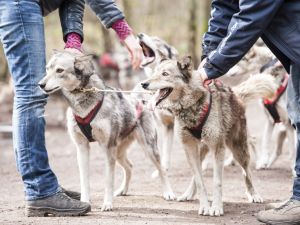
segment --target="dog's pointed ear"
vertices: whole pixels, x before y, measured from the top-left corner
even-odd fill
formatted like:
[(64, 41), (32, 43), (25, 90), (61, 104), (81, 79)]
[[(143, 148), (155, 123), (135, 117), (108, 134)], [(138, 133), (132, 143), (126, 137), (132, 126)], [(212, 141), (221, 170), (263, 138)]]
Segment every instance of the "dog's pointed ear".
[(160, 50), (159, 49), (157, 50), (159, 57), (160, 55), (160, 62), (162, 62), (168, 59), (167, 55)]
[(172, 55), (171, 53), (172, 57), (172, 58), (176, 59), (179, 54), (177, 50), (177, 49), (172, 46), (170, 48)]
[(75, 57), (74, 66), (74, 70), (76, 75), (85, 76), (91, 76), (94, 72), (94, 67), (92, 61), (92, 59), (93, 55), (81, 55), (83, 56), (79, 56)]
[(192, 74), (194, 68), (193, 67), (192, 57), (190, 56), (185, 56), (183, 59), (177, 62), (177, 65), (180, 71), (184, 77), (187, 81), (191, 78)]

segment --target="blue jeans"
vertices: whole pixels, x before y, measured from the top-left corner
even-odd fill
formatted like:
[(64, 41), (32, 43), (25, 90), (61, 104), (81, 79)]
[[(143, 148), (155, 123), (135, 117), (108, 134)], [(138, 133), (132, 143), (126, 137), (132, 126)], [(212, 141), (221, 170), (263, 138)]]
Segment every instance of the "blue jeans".
[(18, 170), (22, 177), (24, 183), (26, 199), (29, 200), (41, 199), (54, 194), (60, 190), (56, 176), (49, 167), (47, 152), (45, 146), (45, 131), (44, 108), (47, 101), (47, 96), (43, 94), (38, 87), (38, 83), (43, 77), (45, 73), (45, 44), (43, 19), (38, 0), (1, 0), (0, 7), (0, 37), (13, 79), (15, 91), (13, 118), (13, 133), (14, 147)]
[(291, 67), (289, 82), (287, 89), (288, 100), (287, 109), (288, 109), (289, 117), (290, 118), (293, 125), (295, 126), (297, 135), (296, 158), (296, 162), (295, 167), (296, 176), (294, 179), (293, 191), (293, 195), (292, 198), (298, 200), (300, 200), (300, 66), (296, 65), (297, 64), (292, 64)]

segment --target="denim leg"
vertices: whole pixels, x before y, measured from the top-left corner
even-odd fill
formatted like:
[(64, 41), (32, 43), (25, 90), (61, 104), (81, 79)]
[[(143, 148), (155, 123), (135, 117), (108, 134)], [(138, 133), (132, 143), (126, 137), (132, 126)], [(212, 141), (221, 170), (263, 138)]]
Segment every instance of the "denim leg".
[(60, 189), (55, 175), (49, 167), (47, 152), (45, 146), (45, 132), (44, 107), (47, 101), (47, 96), (42, 93), (38, 87), (38, 83), (43, 77), (45, 73), (45, 51), (44, 28), (43, 20), (40, 7), (37, 0), (1, 0), (0, 9), (0, 35), (6, 57), (8, 61), (10, 71), (13, 77), (15, 92), (13, 118), (13, 131), (14, 147), (16, 155), (17, 167), (22, 177), (24, 183), (26, 199), (31, 200), (43, 198), (54, 194)]
[(297, 64), (292, 64), (291, 67), (291, 72), (288, 87), (287, 89), (288, 101), (287, 107), (289, 116), (293, 125), (296, 127), (297, 136), (296, 157), (296, 161), (295, 168), (296, 176), (294, 179), (293, 191), (293, 195), (292, 198), (295, 199), (300, 200), (300, 66), (296, 65)]

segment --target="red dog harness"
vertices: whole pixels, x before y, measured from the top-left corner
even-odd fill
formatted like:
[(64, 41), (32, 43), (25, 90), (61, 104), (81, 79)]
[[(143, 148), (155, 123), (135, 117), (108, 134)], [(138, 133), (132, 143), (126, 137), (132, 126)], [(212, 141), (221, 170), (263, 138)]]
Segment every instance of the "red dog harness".
[(276, 104), (285, 91), (287, 87), (288, 83), (289, 75), (287, 74), (284, 75), (286, 76), (282, 79), (281, 84), (277, 90), (275, 96), (271, 99), (263, 99), (263, 102), (265, 107), (268, 111), (272, 117), (274, 121), (274, 123), (280, 123), (281, 121), (279, 114), (276, 108)]
[[(85, 118), (82, 118), (74, 114), (75, 119), (81, 131), (88, 140), (90, 142), (94, 142), (95, 140), (92, 135), (92, 130), (91, 123), (101, 108), (103, 102), (104, 96), (102, 98), (97, 104), (89, 113)], [(142, 116), (143, 108), (142, 104), (139, 101), (136, 106), (136, 121), (132, 126), (124, 128), (124, 130), (120, 133), (120, 137), (123, 138), (127, 137), (136, 127), (138, 123), (138, 121), (141, 117)]]
[(99, 111), (102, 105), (104, 97), (104, 94), (102, 98), (99, 102), (98, 102), (96, 106), (92, 109), (85, 118), (82, 118), (74, 114), (75, 119), (77, 123), (77, 124), (84, 135), (88, 140), (89, 142), (93, 142), (95, 141), (92, 135), (92, 129), (91, 125), (90, 125), (92, 121), (95, 117)]
[(212, 104), (212, 92), (209, 86), (212, 83), (217, 86), (223, 86), (223, 84), (218, 80), (207, 80), (204, 82), (204, 86), (208, 91), (208, 102), (205, 103), (202, 110), (199, 113), (199, 119), (195, 127), (191, 128), (188, 128), (188, 129), (195, 138), (201, 139), (202, 135), (202, 131), (206, 121), (207, 121), (208, 116), (209, 116)]

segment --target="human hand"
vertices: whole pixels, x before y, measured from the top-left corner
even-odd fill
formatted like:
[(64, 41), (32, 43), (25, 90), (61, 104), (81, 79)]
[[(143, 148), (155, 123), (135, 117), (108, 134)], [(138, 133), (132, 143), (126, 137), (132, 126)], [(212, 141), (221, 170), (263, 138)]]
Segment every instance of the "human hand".
[(129, 34), (123, 41), (130, 54), (131, 61), (133, 68), (134, 69), (140, 68), (139, 67), (142, 61), (143, 54), (142, 49), (137, 40), (134, 36), (133, 34)]
[(76, 48), (65, 48), (65, 51), (69, 52), (75, 55), (83, 55), (83, 53), (81, 51)]
[(208, 80), (208, 77), (203, 66), (204, 66), (204, 65), (207, 61), (207, 60), (205, 57), (201, 62), (198, 68), (198, 73), (199, 73), (203, 83)]

